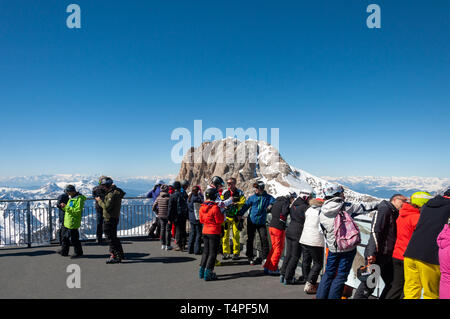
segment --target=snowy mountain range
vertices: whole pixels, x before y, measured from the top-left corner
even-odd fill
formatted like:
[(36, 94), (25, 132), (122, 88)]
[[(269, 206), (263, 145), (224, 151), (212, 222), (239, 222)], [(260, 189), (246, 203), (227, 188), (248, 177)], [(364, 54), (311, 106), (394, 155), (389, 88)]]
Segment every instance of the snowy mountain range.
[[(49, 175), (27, 176), (0, 178), (0, 200), (36, 199), (55, 198), (61, 194), (67, 184), (73, 184), (79, 192), (87, 196), (90, 196), (94, 187), (98, 184), (98, 176), (87, 176), (76, 174), (59, 174), (55, 175)], [(121, 188), (127, 193), (126, 197), (134, 197), (143, 196), (152, 188), (158, 179), (162, 179), (168, 183), (174, 180), (175, 175), (169, 175), (165, 176), (141, 177), (120, 178), (114, 179), (117, 186)]]
[(390, 198), (393, 194), (400, 193), (409, 196), (418, 191), (426, 191), (433, 194), (440, 194), (450, 188), (450, 178), (426, 177), (375, 177), (371, 176), (353, 177), (332, 177), (326, 176), (321, 178), (323, 178), (331, 182), (335, 182), (348, 187), (355, 191), (362, 193), (369, 194), (376, 197), (383, 198)]

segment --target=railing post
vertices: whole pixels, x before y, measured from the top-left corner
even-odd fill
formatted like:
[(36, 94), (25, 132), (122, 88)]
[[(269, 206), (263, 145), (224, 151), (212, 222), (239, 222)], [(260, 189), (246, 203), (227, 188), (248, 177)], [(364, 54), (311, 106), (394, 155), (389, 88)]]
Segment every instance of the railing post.
[(49, 230), (49, 241), (50, 243), (53, 239), (53, 232), (52, 215), (52, 211), (51, 200), (49, 200), (48, 205), (48, 212)]
[(30, 249), (31, 245), (31, 237), (32, 239), (31, 232), (31, 205), (29, 200), (27, 203), (27, 244)]

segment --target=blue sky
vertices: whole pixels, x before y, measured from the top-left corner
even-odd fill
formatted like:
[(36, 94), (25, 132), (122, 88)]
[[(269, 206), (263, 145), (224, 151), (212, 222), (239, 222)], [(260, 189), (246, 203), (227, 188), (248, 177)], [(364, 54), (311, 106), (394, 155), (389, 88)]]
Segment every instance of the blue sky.
[[(176, 127), (185, 127), (193, 131), (194, 119), (203, 120), (203, 128), (216, 127), (224, 131), (228, 127), (280, 128), (280, 153), (290, 164), (320, 176), (375, 175), (450, 177), (450, 128), (450, 40), (449, 0), (423, 1), (164, 1), (10, 1), (0, 0), (0, 151), (0, 176), (64, 173), (107, 174), (114, 176), (156, 175), (178, 172), (179, 165), (171, 162), (170, 153), (176, 142), (169, 138)], [(81, 6), (82, 29), (66, 28), (66, 8), (72, 2)], [(366, 6), (375, 2), (381, 6), (381, 29), (368, 29)]]

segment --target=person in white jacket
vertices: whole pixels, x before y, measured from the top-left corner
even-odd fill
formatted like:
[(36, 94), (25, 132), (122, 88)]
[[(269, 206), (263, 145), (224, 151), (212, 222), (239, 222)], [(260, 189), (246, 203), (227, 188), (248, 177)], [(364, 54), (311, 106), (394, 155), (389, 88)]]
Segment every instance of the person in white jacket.
[(378, 208), (378, 203), (370, 204), (352, 204), (345, 201), (344, 190), (342, 186), (333, 184), (327, 187), (323, 190), (325, 197), (325, 201), (320, 210), (319, 218), (320, 226), (325, 237), (325, 242), (329, 250), (327, 258), (325, 271), (319, 284), (316, 297), (318, 299), (340, 299), (342, 296), (343, 289), (351, 268), (356, 252), (356, 246), (345, 250), (339, 249), (336, 244), (336, 239), (334, 233), (334, 221), (339, 212), (345, 211), (352, 217), (361, 214), (365, 214)]
[(318, 198), (309, 200), (310, 207), (305, 213), (305, 221), (303, 231), (299, 242), (302, 246), (303, 257), (302, 266), (302, 273), (306, 280), (304, 291), (308, 294), (315, 294), (318, 286), (317, 281), (321, 270), (323, 266), (324, 252), (324, 248), (325, 244), (323, 235), (320, 231), (319, 218), (320, 209), (323, 204), (324, 200)]

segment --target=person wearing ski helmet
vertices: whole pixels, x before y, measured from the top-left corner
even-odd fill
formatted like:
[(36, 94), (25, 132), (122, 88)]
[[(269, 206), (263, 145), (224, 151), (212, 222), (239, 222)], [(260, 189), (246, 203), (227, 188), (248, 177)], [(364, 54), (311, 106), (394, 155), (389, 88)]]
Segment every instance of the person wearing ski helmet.
[(269, 226), (269, 232), (272, 245), (265, 262), (263, 266), (265, 274), (276, 276), (279, 276), (278, 265), (284, 248), (287, 218), (289, 214), (290, 207), (297, 197), (296, 192), (292, 192), (285, 196), (281, 196), (276, 199), (271, 210), (271, 220)]
[(97, 197), (95, 199), (103, 210), (104, 223), (103, 227), (106, 238), (109, 240), (110, 246), (109, 245), (110, 258), (105, 262), (108, 264), (120, 263), (125, 258), (122, 246), (120, 240), (117, 236), (117, 230), (119, 222), (122, 200), (126, 193), (115, 185), (113, 181), (110, 177), (104, 177), (100, 183), (106, 190), (105, 198)]
[(237, 180), (232, 177), (227, 179), (227, 183), (228, 189), (223, 192), (221, 198), (223, 200), (227, 200), (232, 198), (232, 204), (226, 208), (224, 212), (226, 216), (224, 224), (224, 235), (222, 240), (223, 258), (225, 260), (230, 258), (231, 251), (230, 242), (230, 235), (231, 233), (233, 244), (233, 260), (238, 260), (240, 253), (240, 232), (242, 229), (240, 228), (242, 217), (237, 214), (245, 203), (246, 199), (243, 191), (236, 187)]
[[(423, 288), (423, 299), (435, 299), (439, 298), (439, 288), (441, 275), (441, 271), (439, 257), (439, 248), (437, 240), (440, 233), (450, 217), (450, 188), (442, 195), (438, 195), (429, 200), (426, 204), (422, 206), (418, 222), (406, 249), (404, 255), (405, 287), (404, 291), (405, 299), (420, 299)], [(444, 277), (448, 277), (446, 273), (443, 273)]]
[(65, 213), (64, 220), (64, 225), (62, 229), (62, 244), (61, 249), (57, 252), (62, 256), (68, 256), (69, 251), (71, 244), (74, 248), (74, 255), (71, 256), (71, 258), (78, 258), (83, 255), (83, 251), (81, 243), (79, 239), (79, 229), (81, 225), (82, 213), (84, 208), (84, 204), (86, 200), (85, 196), (79, 193), (73, 185), (66, 185), (65, 191), (69, 196), (70, 198), (67, 204), (61, 203), (60, 206)]
[[(268, 194), (265, 190), (265, 185), (261, 180), (253, 184), (255, 194), (249, 197), (237, 215), (242, 216), (249, 210), (249, 213), (247, 219), (247, 233), (246, 254), (249, 262), (252, 266), (259, 263), (264, 259), (266, 259), (269, 252), (269, 243), (268, 241), (266, 223), (267, 219), (267, 215), (275, 201), (274, 197)], [(254, 258), (253, 243), (257, 231), (258, 233), (262, 248), (262, 258)]]
[[(415, 192), (411, 197), (409, 201), (404, 203), (399, 211), (399, 215), (396, 221), (396, 240), (392, 256), (393, 264), (393, 273), (392, 286), (386, 296), (386, 299), (403, 299), (404, 295), (403, 291), (405, 284), (404, 263), (404, 259), (403, 255), (415, 229), (420, 216), (420, 210), (424, 204), (426, 204), (433, 196), (426, 192)], [(411, 280), (408, 280), (408, 284), (410, 284)]]
[(320, 226), (325, 237), (325, 241), (329, 250), (327, 258), (325, 272), (319, 284), (316, 297), (318, 299), (341, 299), (346, 281), (356, 254), (356, 246), (342, 250), (337, 247), (334, 232), (334, 221), (340, 212), (345, 211), (352, 217), (360, 214), (369, 212), (377, 208), (378, 204), (354, 204), (345, 202), (344, 188), (336, 184), (329, 184), (322, 190), (325, 197), (325, 201), (321, 208), (321, 212), (319, 216), (319, 220)]

